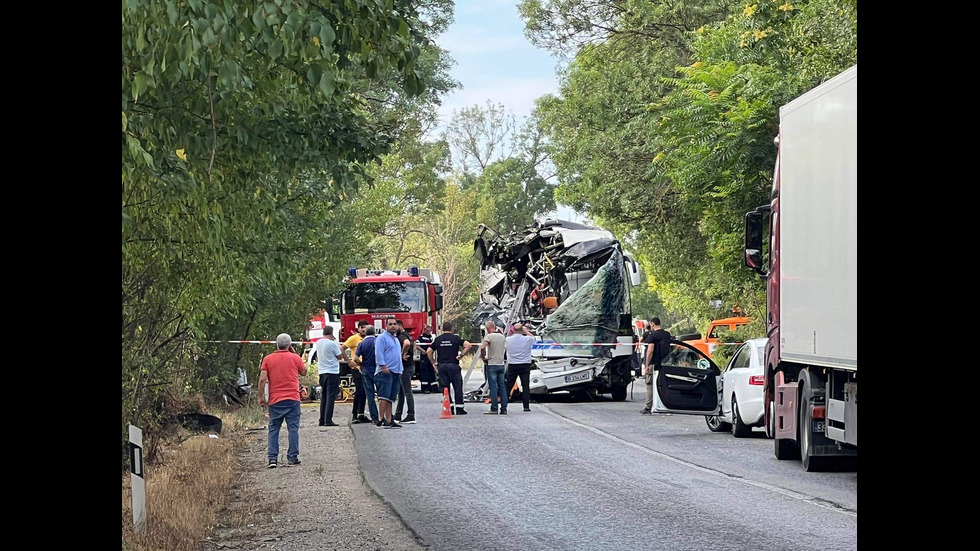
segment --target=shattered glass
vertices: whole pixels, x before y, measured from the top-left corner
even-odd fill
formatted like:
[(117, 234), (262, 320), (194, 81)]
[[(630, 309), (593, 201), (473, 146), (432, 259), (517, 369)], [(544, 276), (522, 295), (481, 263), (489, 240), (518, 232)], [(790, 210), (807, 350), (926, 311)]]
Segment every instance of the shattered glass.
[(592, 278), (547, 316), (538, 332), (544, 340), (552, 340), (563, 345), (563, 349), (570, 351), (591, 349), (592, 356), (607, 357), (611, 356), (611, 346), (594, 346), (590, 343), (615, 343), (622, 314), (629, 310), (628, 297), (626, 290), (626, 273), (621, 252), (615, 251)]

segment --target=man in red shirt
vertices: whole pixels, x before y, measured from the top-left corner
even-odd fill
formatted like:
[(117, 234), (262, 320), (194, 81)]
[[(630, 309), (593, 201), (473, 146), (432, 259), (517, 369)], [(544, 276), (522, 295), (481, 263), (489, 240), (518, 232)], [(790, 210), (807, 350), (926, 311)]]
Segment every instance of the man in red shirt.
[(258, 392), (260, 406), (268, 405), (269, 414), (268, 437), (268, 468), (276, 468), (279, 451), (279, 436), (281, 425), (285, 418), (288, 436), (287, 462), (289, 466), (299, 465), (299, 427), (301, 414), (299, 385), (299, 376), (306, 375), (307, 367), (298, 354), (291, 350), (291, 336), (283, 332), (276, 339), (277, 350), (266, 356), (262, 361)]

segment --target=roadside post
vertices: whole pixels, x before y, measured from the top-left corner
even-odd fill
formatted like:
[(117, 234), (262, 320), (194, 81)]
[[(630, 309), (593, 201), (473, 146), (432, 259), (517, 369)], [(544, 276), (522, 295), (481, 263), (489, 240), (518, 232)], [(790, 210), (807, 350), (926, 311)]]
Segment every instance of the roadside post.
[(134, 527), (137, 533), (145, 532), (145, 487), (142, 438), (142, 429), (129, 425), (131, 480), (132, 506)]

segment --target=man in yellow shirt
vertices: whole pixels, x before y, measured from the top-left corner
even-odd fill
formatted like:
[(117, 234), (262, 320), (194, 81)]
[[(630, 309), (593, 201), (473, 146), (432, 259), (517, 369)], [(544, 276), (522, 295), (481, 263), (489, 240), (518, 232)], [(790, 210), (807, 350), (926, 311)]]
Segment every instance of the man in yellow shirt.
[(366, 328), (370, 323), (366, 320), (362, 320), (357, 323), (357, 331), (341, 344), (341, 353), (346, 359), (352, 370), (352, 382), (355, 386), (355, 392), (352, 410), (352, 424), (372, 422), (364, 414), (366, 402), (366, 398), (358, 360), (353, 353), (357, 348), (358, 344), (364, 339)]

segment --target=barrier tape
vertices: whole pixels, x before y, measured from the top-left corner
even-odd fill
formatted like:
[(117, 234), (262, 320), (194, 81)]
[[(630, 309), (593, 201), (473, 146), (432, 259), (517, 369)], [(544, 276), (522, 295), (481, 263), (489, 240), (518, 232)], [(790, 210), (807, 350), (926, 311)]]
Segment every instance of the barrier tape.
[[(250, 344), (277, 344), (275, 340), (211, 340), (209, 341), (202, 341), (208, 343), (227, 343)], [(291, 344), (314, 344), (314, 341), (291, 341)]]
[[(573, 346), (616, 346), (625, 345), (640, 346), (646, 344), (642, 342), (632, 343), (573, 343), (543, 342), (537, 342), (532, 346), (536, 347)], [(209, 341), (202, 341), (208, 343), (223, 343), (246, 344), (276, 344), (276, 340), (211, 340)], [(717, 346), (736, 345), (740, 345), (741, 343), (718, 342), (713, 344)], [(291, 341), (291, 344), (315, 344), (315, 341)], [(423, 343), (427, 345), (432, 343)], [(418, 342), (415, 344), (423, 344)]]

